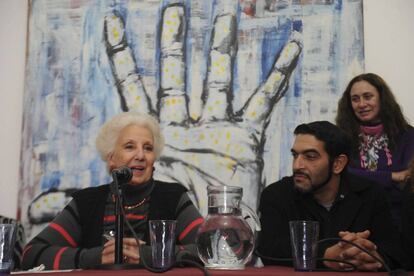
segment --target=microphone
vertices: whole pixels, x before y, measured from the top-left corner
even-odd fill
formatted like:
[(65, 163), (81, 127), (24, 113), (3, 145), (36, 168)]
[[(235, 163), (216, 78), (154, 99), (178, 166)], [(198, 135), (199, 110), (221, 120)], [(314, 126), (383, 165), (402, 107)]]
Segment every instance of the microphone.
[(133, 175), (132, 171), (129, 167), (125, 166), (121, 166), (121, 167), (112, 170), (112, 176), (114, 180), (116, 179), (120, 184), (127, 183), (131, 180)]

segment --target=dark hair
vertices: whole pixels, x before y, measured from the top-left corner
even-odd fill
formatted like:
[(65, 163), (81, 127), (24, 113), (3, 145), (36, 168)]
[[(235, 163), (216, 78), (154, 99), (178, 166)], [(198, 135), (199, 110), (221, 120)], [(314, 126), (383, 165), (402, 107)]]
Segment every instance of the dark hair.
[(356, 151), (358, 149), (359, 145), (360, 122), (356, 116), (352, 107), (351, 98), (350, 93), (353, 85), (357, 82), (362, 81), (366, 81), (376, 88), (379, 94), (380, 102), (380, 109), (379, 116), (389, 140), (391, 149), (393, 149), (400, 134), (408, 129), (409, 125), (404, 116), (399, 105), (396, 100), (391, 90), (385, 81), (378, 75), (371, 73), (365, 73), (367, 74), (362, 74), (355, 77), (350, 81), (338, 103), (338, 107), (336, 119), (336, 124), (347, 133), (350, 135), (353, 150)]
[(350, 152), (350, 143), (349, 136), (343, 131), (335, 125), (327, 121), (317, 121), (309, 123), (301, 124), (296, 127), (294, 131), (294, 135), (303, 134), (307, 134), (315, 136), (320, 141), (324, 142), (324, 148), (328, 155), (331, 163), (337, 157), (342, 154), (349, 156)]

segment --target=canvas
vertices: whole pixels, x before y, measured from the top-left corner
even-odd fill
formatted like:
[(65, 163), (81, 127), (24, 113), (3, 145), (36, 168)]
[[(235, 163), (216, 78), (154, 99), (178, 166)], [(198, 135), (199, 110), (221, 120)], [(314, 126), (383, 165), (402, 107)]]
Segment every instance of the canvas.
[(117, 113), (132, 110), (153, 114), (159, 121), (166, 139), (166, 147), (156, 166), (154, 178), (186, 185), (192, 198), (205, 215), (207, 204), (206, 186), (211, 185), (232, 185), (244, 187), (243, 201), (256, 210), (260, 193), (265, 186), (291, 173), (291, 149), (294, 127), (300, 123), (323, 119), (332, 121), (335, 115), (338, 99), (349, 79), (364, 70), (363, 44), (362, 0), (307, 1), (303, 0), (161, 1), (143, 1), (31, 0), (30, 5), (24, 111), (19, 209), (29, 235), (35, 235), (70, 199), (70, 194), (75, 190), (111, 182), (104, 162), (99, 157), (95, 147), (96, 134), (103, 123)]

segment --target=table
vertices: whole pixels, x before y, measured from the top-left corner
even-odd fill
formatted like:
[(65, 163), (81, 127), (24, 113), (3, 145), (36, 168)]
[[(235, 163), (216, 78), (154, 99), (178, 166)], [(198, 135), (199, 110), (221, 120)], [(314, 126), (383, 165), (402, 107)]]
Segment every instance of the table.
[[(248, 267), (244, 270), (224, 271), (226, 270), (209, 270), (210, 275), (215, 276), (226, 276), (237, 275), (246, 276), (250, 275), (265, 276), (293, 276), (297, 275), (308, 276), (314, 276), (318, 275), (327, 276), (354, 276), (389, 275), (385, 272), (324, 272), (319, 271), (313, 272), (295, 272), (292, 267), (276, 266), (267, 266), (263, 268), (258, 268)], [(195, 268), (173, 268), (173, 269), (163, 273), (153, 273), (143, 269), (123, 270), (113, 271), (115, 270), (76, 270), (68, 272), (61, 272), (57, 271), (53, 272), (43, 273), (20, 272), (15, 275), (34, 276), (44, 275), (51, 276), (90, 276), (97, 275), (101, 276), (110, 275), (124, 276), (159, 275), (167, 275), (174, 276), (172, 275), (185, 276), (193, 276), (204, 275), (201, 271)], [(414, 271), (408, 273), (408, 275), (414, 276)]]

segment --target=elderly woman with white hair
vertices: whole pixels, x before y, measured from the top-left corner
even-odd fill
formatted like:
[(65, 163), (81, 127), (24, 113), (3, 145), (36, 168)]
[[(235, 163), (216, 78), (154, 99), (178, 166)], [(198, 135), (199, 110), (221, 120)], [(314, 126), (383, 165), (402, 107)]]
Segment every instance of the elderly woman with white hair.
[[(148, 221), (155, 219), (168, 219), (177, 220), (177, 243), (184, 246), (194, 244), (198, 228), (203, 221), (202, 217), (187, 195), (186, 188), (179, 184), (162, 182), (153, 179), (154, 162), (160, 155), (164, 145), (164, 140), (157, 121), (149, 115), (133, 112), (126, 112), (115, 116), (102, 126), (96, 140), (96, 146), (102, 158), (107, 164), (109, 173), (120, 167), (127, 166), (132, 170), (132, 179), (123, 188), (123, 207), (126, 214), (126, 218), (131, 224), (141, 244), (149, 244)], [(110, 184), (87, 188), (74, 193), (72, 201), (64, 209), (47, 227), (28, 243), (24, 251), (22, 262), (23, 269), (28, 269), (43, 264), (48, 269), (63, 269), (86, 268), (101, 264), (113, 264), (115, 260), (115, 244), (114, 239), (104, 239), (115, 232), (115, 196), (111, 193)], [(123, 242), (123, 259), (125, 263), (135, 264), (140, 263), (140, 257), (137, 248), (137, 242), (126, 227)]]

